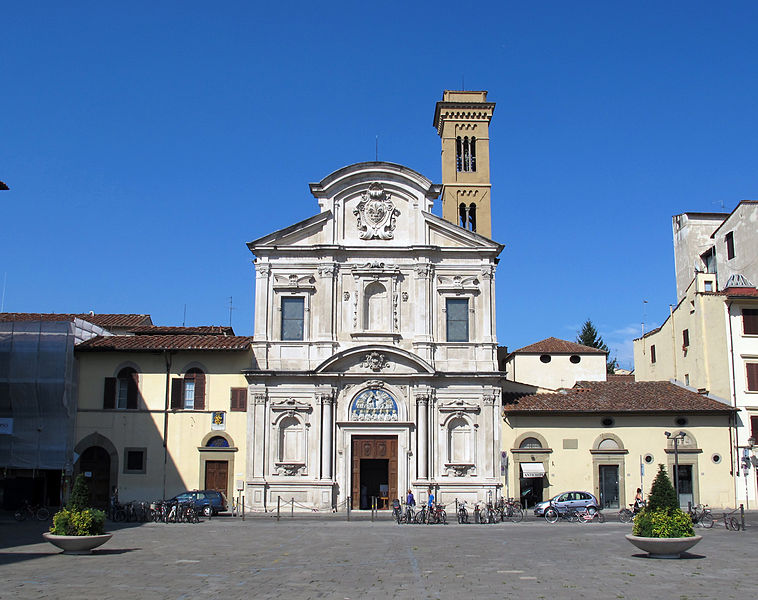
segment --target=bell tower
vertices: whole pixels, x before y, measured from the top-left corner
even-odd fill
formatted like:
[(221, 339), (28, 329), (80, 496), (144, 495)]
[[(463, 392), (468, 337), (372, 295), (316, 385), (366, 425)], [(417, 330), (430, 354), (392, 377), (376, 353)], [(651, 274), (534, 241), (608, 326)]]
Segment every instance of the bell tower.
[(491, 239), (491, 219), (489, 141), (489, 124), (494, 111), (495, 103), (487, 102), (487, 91), (456, 91), (444, 90), (442, 101), (436, 103), (434, 125), (442, 141), (442, 217), (449, 221)]

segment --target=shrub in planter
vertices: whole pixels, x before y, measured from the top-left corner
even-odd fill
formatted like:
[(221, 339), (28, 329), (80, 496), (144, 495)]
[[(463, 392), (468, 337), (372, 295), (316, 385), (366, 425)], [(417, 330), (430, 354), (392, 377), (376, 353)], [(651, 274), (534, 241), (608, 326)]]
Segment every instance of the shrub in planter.
[(81, 474), (77, 476), (68, 505), (53, 516), (53, 524), (49, 531), (54, 535), (71, 536), (87, 536), (104, 534), (105, 512), (88, 507), (89, 499), (89, 492), (84, 475)]
[(691, 518), (679, 508), (675, 490), (662, 464), (661, 464), (651, 488), (646, 507), (635, 517), (633, 532), (634, 536), (658, 538), (675, 538), (690, 537), (694, 535)]

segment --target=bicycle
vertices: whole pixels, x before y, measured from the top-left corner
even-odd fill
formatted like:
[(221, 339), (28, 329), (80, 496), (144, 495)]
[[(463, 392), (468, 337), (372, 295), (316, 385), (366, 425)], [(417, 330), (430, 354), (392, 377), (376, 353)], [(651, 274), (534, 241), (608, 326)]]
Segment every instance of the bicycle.
[(465, 506), (466, 502), (465, 501), (458, 504), (457, 515), (457, 520), (459, 524), (469, 524), (469, 519), (468, 512)]
[(500, 497), (497, 510), (501, 521), (519, 522), (523, 520), (524, 516), (524, 513), (519, 502), (514, 502), (512, 498), (506, 500)]
[(50, 515), (49, 510), (43, 506), (39, 505), (31, 505), (28, 501), (24, 500), (24, 506), (22, 507), (14, 513), (14, 518), (18, 521), (25, 521), (27, 518), (42, 521), (49, 519)]
[(428, 512), (428, 508), (426, 504), (422, 504), (421, 507), (415, 515), (414, 520), (416, 524), (423, 524), (427, 522)]
[(645, 504), (644, 502), (640, 503), (628, 504), (632, 509), (625, 508), (621, 509), (618, 515), (620, 522), (624, 523), (628, 523), (632, 522), (635, 516), (644, 508)]
[(572, 508), (568, 509), (561, 513), (552, 501), (544, 513), (544, 518), (547, 522), (552, 524), (556, 523), (559, 519), (563, 519), (569, 522), (578, 522), (579, 518), (576, 510)]
[(581, 509), (576, 510), (575, 513), (579, 522), (584, 524), (594, 522), (605, 523), (605, 517), (599, 508), (594, 506), (588, 506)]
[(430, 524), (447, 524), (446, 516), (445, 505), (440, 504), (435, 502), (428, 514), (427, 523)]
[(406, 505), (406, 507), (403, 516), (403, 522), (407, 524), (412, 524), (415, 520), (415, 513), (413, 505)]
[(706, 505), (698, 504), (693, 507), (693, 508), (687, 512), (692, 520), (693, 525), (698, 525), (705, 528), (712, 528), (714, 521), (711, 510)]
[(399, 525), (402, 521), (403, 517), (400, 502), (398, 499), (394, 499), (392, 504), (393, 510), (393, 517)]

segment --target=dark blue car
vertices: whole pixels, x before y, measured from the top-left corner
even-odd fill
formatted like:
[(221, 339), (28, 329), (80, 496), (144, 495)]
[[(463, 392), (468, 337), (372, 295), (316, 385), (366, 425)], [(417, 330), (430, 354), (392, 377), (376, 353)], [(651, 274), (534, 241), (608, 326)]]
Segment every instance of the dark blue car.
[(186, 502), (193, 502), (196, 509), (206, 516), (211, 516), (227, 510), (227, 501), (225, 495), (221, 492), (214, 490), (206, 490), (196, 491), (187, 491), (180, 494), (171, 499), (171, 501)]

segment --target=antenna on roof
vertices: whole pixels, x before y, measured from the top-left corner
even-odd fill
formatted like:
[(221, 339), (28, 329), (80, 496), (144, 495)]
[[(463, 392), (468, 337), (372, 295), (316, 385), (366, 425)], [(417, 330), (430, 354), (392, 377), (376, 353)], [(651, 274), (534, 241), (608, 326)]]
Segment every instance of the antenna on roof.
[(184, 307), (183, 316), (182, 327), (185, 327), (186, 325), (186, 317), (187, 305), (185, 302)]
[(722, 211), (726, 210), (725, 209), (725, 204), (723, 199), (719, 201), (712, 202), (712, 204), (716, 205), (720, 205)]
[(231, 295), (229, 298), (229, 327), (232, 327), (232, 312), (235, 308), (233, 306), (233, 298)]

